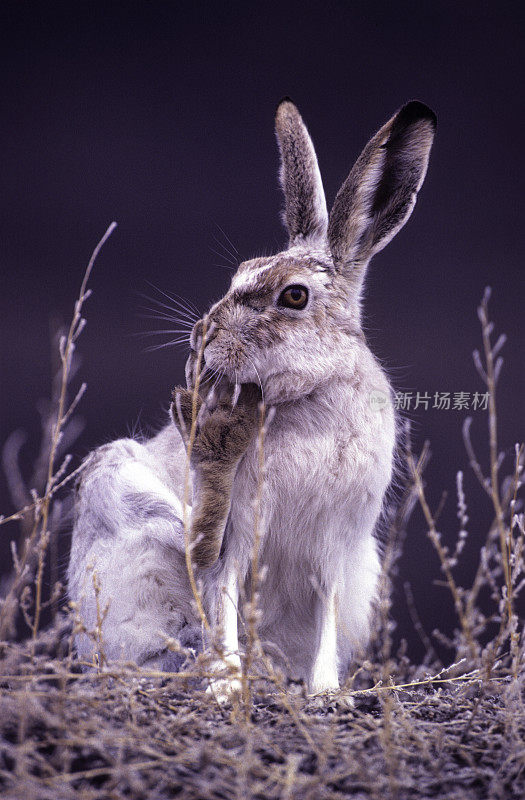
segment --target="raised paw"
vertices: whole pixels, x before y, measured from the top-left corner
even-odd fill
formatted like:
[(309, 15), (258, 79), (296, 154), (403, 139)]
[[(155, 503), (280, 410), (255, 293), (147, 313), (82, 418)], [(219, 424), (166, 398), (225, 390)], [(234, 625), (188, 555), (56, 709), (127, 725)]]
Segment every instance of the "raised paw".
[(187, 446), (194, 417), (197, 419), (203, 400), (197, 395), (195, 399), (195, 410), (194, 407), (194, 392), (179, 386), (173, 388), (172, 395), (171, 414), (174, 422)]
[(246, 384), (239, 387), (223, 382), (220, 386), (211, 390), (200, 408), (197, 420), (197, 430), (192, 455), (193, 464), (211, 462), (228, 466), (235, 464), (244, 454), (257, 429), (258, 411), (261, 395), (255, 384)]

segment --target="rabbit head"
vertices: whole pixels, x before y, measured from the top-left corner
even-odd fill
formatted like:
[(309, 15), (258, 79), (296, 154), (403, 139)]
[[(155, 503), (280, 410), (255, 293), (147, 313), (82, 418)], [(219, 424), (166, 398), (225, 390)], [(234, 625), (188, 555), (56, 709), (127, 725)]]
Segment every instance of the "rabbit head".
[(289, 235), (288, 249), (270, 257), (258, 258), (241, 263), (225, 296), (196, 324), (191, 337), (192, 352), (186, 369), (190, 385), (204, 327), (205, 331), (204, 364), (207, 375), (220, 374), (233, 383), (260, 383), (268, 403), (291, 401), (314, 390), (320, 384), (352, 370), (356, 352), (351, 339), (361, 338), (360, 302), (366, 267), (372, 256), (383, 248), (408, 220), (425, 176), (437, 118), (427, 106), (414, 100), (401, 108), (367, 144), (338, 193), (329, 216), (313, 144), (297, 108), (287, 97), (278, 105), (276, 116), (276, 133), (281, 157), (280, 178), (285, 200), (283, 219)]

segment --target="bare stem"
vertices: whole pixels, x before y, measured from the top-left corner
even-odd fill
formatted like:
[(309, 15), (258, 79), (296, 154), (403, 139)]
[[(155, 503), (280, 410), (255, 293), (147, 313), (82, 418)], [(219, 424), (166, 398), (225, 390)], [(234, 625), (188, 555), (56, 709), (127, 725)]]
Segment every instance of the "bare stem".
[[(58, 446), (67, 416), (66, 403), (66, 393), (71, 371), (71, 365), (75, 342), (83, 326), (81, 313), (83, 305), (90, 293), (87, 288), (90, 275), (99, 252), (116, 227), (116, 223), (112, 222), (95, 248), (90, 259), (83, 278), (78, 298), (75, 303), (73, 316), (67, 336), (60, 341), (61, 372), (59, 396), (48, 461), (45, 491), (42, 498), (35, 498), (34, 502), (23, 510), (34, 509), (35, 521), (31, 533), (25, 540), (23, 554), (19, 561), (16, 575), (10, 590), (3, 603), (0, 613), (0, 639), (4, 639), (7, 634), (12, 632), (16, 610), (16, 600), (29, 579), (27, 567), (37, 545), (38, 538), (42, 546), (38, 559), (35, 594), (35, 612), (32, 627), (33, 650), (39, 626), (41, 610), (42, 583), (51, 499), (58, 488), (58, 480), (62, 486), (67, 479), (60, 481), (61, 472), (56, 473), (55, 468)], [(2, 521), (20, 518), (20, 512)]]
[(186, 450), (186, 458), (184, 482), (183, 507), (183, 522), (185, 549), (185, 560), (191, 588), (201, 621), (207, 631), (210, 631), (210, 625), (206, 615), (200, 594), (196, 583), (191, 555), (190, 534), (190, 521), (188, 511), (190, 488), (190, 461), (196, 435), (197, 421), (197, 404), (201, 379), (201, 368), (206, 341), (206, 320), (203, 321), (202, 339), (197, 358), (196, 367), (196, 375), (192, 398), (192, 422)]
[(427, 523), (429, 537), (438, 554), (442, 569), (446, 577), (448, 586), (452, 595), (456, 611), (472, 657), (476, 657), (476, 648), (469, 622), (465, 613), (459, 590), (457, 586), (450, 567), (447, 556), (439, 535), (436, 529), (435, 519), (431, 512), (427, 502), (421, 475), (414, 462), (413, 456), (409, 453), (408, 462), (413, 476), (421, 507)]
[[(513, 612), (511, 568), (510, 563), (510, 546), (507, 541), (507, 531), (505, 526), (503, 509), (501, 501), (498, 475), (499, 465), (497, 429), (496, 394), (497, 376), (502, 363), (500, 358), (495, 364), (494, 358), (497, 351), (501, 347), (499, 339), (493, 349), (490, 339), (492, 328), (488, 318), (488, 302), (490, 295), (490, 290), (486, 289), (481, 303), (478, 309), (478, 315), (481, 323), (484, 353), (486, 365), (486, 383), (489, 395), (488, 400), (489, 413), (488, 417), (489, 437), (490, 469), (490, 494), (495, 513), (495, 520), (499, 536), (501, 558), (506, 588), (506, 597), (505, 601), (507, 621), (510, 628), (512, 628)], [(505, 623), (503, 617), (493, 653), (495, 659), (501, 644)], [(511, 648), (517, 644), (511, 630)], [(492, 670), (489, 666), (489, 675)]]

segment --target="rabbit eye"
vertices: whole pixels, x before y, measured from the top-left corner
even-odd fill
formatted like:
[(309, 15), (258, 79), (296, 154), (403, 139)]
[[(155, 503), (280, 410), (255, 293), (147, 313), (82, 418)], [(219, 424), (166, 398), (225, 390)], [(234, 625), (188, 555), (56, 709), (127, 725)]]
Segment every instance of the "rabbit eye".
[(279, 297), (278, 304), (293, 309), (300, 310), (306, 306), (308, 299), (308, 291), (306, 287), (296, 284), (298, 285), (292, 285), (283, 290)]

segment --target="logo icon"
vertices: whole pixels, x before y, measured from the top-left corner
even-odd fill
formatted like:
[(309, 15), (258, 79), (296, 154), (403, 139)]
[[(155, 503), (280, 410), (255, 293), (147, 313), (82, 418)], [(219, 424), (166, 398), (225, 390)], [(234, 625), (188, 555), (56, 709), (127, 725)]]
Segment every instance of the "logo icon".
[(377, 411), (381, 411), (386, 405), (388, 400), (388, 396), (385, 392), (375, 389), (370, 392), (369, 397), (369, 402), (371, 409)]

